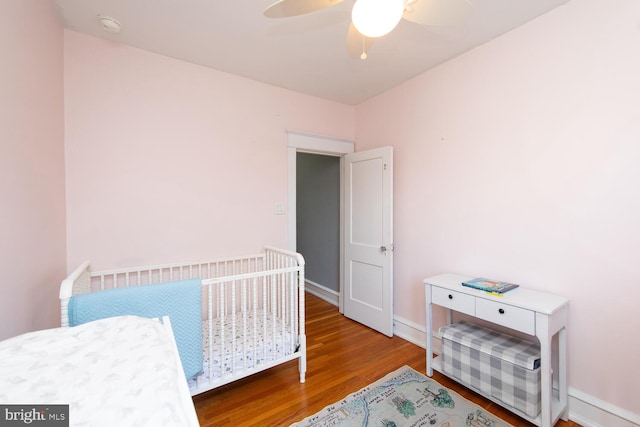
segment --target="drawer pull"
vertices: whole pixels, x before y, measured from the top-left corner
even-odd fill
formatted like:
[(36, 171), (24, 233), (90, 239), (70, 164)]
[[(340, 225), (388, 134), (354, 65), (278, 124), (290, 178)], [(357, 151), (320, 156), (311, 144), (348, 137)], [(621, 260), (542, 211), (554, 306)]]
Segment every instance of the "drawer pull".
[(448, 297), (451, 301), (453, 299), (453, 295), (451, 294), (449, 294)]
[(500, 314), (504, 314), (505, 312), (506, 311), (502, 308), (501, 308), (498, 310)]

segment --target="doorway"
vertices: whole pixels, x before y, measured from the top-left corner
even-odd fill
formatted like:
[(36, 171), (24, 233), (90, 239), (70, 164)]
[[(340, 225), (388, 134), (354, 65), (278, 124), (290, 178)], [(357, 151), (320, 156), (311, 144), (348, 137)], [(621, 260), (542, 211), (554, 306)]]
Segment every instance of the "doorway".
[[(317, 295), (338, 306), (341, 313), (386, 335), (393, 337), (393, 147), (387, 146), (354, 153), (353, 142), (292, 132), (288, 132), (288, 212), (288, 248), (297, 252), (297, 172), (298, 152), (339, 156), (340, 189), (339, 218), (339, 291), (332, 300), (321, 293)], [(307, 290), (313, 293), (312, 282), (307, 279)], [(327, 290), (324, 286), (313, 286), (321, 290)]]
[[(342, 233), (343, 225), (343, 161), (342, 156), (354, 152), (354, 143), (351, 141), (296, 132), (287, 131), (288, 149), (288, 232), (288, 249), (302, 253), (307, 258), (306, 253), (298, 248), (298, 220), (297, 216), (298, 154), (300, 153), (318, 156), (318, 158), (332, 157), (338, 164), (339, 205), (338, 210), (338, 237), (337, 254), (338, 267), (337, 274), (337, 289), (332, 288), (320, 282), (316, 285), (312, 277), (306, 272), (307, 291), (339, 307), (343, 313), (341, 295), (343, 284), (343, 237)], [(309, 262), (305, 270), (312, 268)]]
[(296, 250), (304, 255), (306, 262), (305, 277), (309, 291), (339, 306), (340, 282), (340, 180), (340, 158), (335, 156), (298, 152), (296, 162)]

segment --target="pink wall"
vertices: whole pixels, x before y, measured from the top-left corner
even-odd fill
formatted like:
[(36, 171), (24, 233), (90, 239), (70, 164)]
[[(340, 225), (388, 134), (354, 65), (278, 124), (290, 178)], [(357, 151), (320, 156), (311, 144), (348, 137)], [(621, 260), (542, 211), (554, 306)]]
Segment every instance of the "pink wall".
[(64, 174), (63, 62), (63, 32), (52, 3), (39, 0), (0, 0), (0, 16), (8, 17), (0, 28), (0, 165), (0, 269), (2, 276), (0, 283), (0, 340), (24, 332), (59, 325), (58, 287), (65, 274), (65, 197)]
[(638, 259), (640, 238), (640, 58), (637, 54), (640, 43), (640, 1), (618, 0), (615, 7), (603, 0), (573, 0), (564, 6), (357, 107), (356, 116), (357, 150), (390, 144), (394, 146), (395, 260), (395, 314), (424, 325), (423, 278), (437, 273), (452, 272), (497, 278), (569, 297), (570, 301), (569, 386), (639, 414), (637, 391), (640, 375), (636, 360), (640, 353), (639, 332), (640, 273)]
[(287, 141), (284, 130), (291, 129), (344, 138), (353, 138), (355, 108), (310, 97), (137, 49), (65, 30), (65, 92), (68, 240), (68, 267), (72, 268), (87, 258), (97, 268), (197, 259), (259, 252), (265, 243), (286, 247), (286, 215), (274, 215), (275, 203), (287, 204)]

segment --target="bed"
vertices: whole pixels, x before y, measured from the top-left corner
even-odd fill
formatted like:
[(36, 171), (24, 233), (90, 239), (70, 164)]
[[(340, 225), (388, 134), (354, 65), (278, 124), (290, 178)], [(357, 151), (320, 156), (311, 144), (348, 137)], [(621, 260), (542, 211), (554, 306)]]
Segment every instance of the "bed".
[(129, 315), (149, 317), (169, 316), (187, 384), (191, 395), (199, 394), (286, 362), (297, 360), (300, 382), (305, 382), (306, 364), (305, 312), (304, 307), (304, 259), (300, 254), (267, 246), (261, 254), (190, 263), (178, 263), (92, 272), (89, 261), (84, 263), (62, 282), (60, 290), (61, 322), (62, 327), (81, 325), (105, 317)]
[(27, 333), (0, 342), (0, 403), (28, 406), (23, 412), (36, 412), (35, 406), (44, 404), (37, 411), (43, 413), (52, 405), (68, 405), (68, 425), (75, 426), (199, 426), (198, 421), (178, 354), (169, 318), (153, 319), (136, 316), (119, 316), (94, 321), (72, 328), (64, 327)]

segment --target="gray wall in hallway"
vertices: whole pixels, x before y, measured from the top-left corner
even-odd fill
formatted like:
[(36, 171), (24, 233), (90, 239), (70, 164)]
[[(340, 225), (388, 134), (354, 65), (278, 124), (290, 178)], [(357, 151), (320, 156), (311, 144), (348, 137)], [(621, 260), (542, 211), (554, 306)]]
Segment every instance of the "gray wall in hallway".
[(296, 168), (296, 205), (297, 249), (305, 258), (305, 276), (311, 281), (337, 292), (339, 291), (339, 251), (340, 179), (340, 157), (303, 153), (297, 153)]

